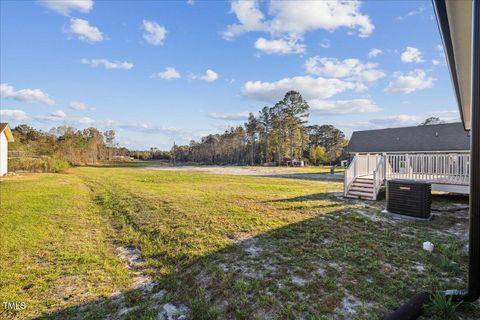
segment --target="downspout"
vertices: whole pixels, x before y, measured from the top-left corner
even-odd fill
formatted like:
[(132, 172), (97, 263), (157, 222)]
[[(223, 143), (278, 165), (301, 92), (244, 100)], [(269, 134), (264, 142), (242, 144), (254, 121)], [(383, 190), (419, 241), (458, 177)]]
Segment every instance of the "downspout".
[[(450, 297), (455, 301), (475, 302), (480, 296), (480, 0), (472, 0), (472, 15), (473, 19), (472, 28), (472, 64), (471, 137), (470, 164), (470, 195), (469, 199), (470, 205), (469, 242), (469, 266), (467, 290), (448, 290), (444, 292), (445, 296)], [(424, 311), (424, 305), (428, 303), (430, 299), (430, 294), (423, 292), (414, 296), (406, 303), (390, 314), (383, 318), (385, 320), (412, 320), (416, 319), (422, 315)], [(445, 37), (450, 38), (448, 27), (448, 21), (442, 21), (442, 19), (447, 19), (445, 4), (445, 0), (432, 0), (434, 5), (441, 33), (445, 43)], [(458, 91), (458, 83), (456, 77), (454, 66), (450, 65), (451, 75), (457, 93)], [(453, 50), (446, 48), (448, 61), (453, 61)], [(460, 107), (461, 102), (458, 100)]]
[[(472, 0), (472, 50), (471, 115), (471, 119), (470, 182), (470, 195), (469, 200), (470, 204), (469, 243), (469, 266), (467, 290), (446, 290), (445, 295), (457, 301), (475, 302), (480, 296), (480, 49), (480, 0)], [(433, 0), (437, 14), (437, 18), (439, 17), (438, 10), (445, 10), (445, 0)], [(439, 18), (439, 26), (442, 24)]]
[(460, 297), (462, 300), (470, 302), (476, 301), (480, 296), (480, 0), (474, 0), (472, 13), (473, 17), (472, 52), (472, 88), (471, 133), (470, 170), (470, 219), (469, 250), (469, 267), (468, 290), (466, 294)]

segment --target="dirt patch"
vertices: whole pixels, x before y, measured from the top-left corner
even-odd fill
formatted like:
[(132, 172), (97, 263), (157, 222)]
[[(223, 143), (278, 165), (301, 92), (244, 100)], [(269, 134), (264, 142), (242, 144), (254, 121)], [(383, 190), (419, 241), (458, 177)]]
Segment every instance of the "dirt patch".
[(136, 248), (132, 247), (120, 247), (116, 248), (118, 255), (122, 260), (126, 262), (127, 267), (132, 273), (134, 275), (133, 280), (132, 289), (139, 290), (144, 294), (150, 293), (154, 289), (156, 285), (153, 281), (151, 277), (142, 273), (139, 269), (139, 266), (143, 263), (143, 259), (140, 250)]
[(257, 257), (262, 251), (262, 249), (257, 245), (258, 239), (256, 238), (253, 238), (243, 241), (242, 246), (245, 252), (246, 252), (252, 257)]
[(347, 294), (342, 300), (342, 306), (336, 309), (336, 312), (343, 315), (346, 319), (350, 319), (354, 317), (357, 313), (357, 308), (361, 307), (363, 305), (362, 304), (359, 299), (350, 294)]
[[(190, 309), (183, 305), (176, 305), (170, 302), (162, 303), (162, 299), (166, 296), (167, 292), (163, 289), (153, 293), (158, 284), (154, 282), (151, 277), (143, 273), (140, 267), (144, 261), (141, 252), (138, 248), (126, 246), (115, 248), (118, 255), (125, 263), (133, 277), (132, 284), (129, 290), (138, 290), (142, 295), (145, 300), (149, 301), (149, 309), (158, 311), (156, 319), (163, 320), (182, 320), (186, 319)], [(113, 303), (117, 304), (117, 310), (106, 318), (112, 320), (118, 320), (126, 318), (130, 314), (138, 310), (139, 306), (128, 307), (125, 303), (127, 298), (125, 293), (120, 292), (116, 292), (109, 297)]]
[(254, 176), (275, 177), (314, 180), (343, 180), (343, 172), (338, 172), (334, 174), (317, 172), (305, 172), (302, 168), (280, 167), (258, 167), (228, 166), (192, 166), (188, 165), (186, 166), (154, 166), (144, 167), (141, 169), (168, 171), (204, 172), (205, 173), (227, 175)]

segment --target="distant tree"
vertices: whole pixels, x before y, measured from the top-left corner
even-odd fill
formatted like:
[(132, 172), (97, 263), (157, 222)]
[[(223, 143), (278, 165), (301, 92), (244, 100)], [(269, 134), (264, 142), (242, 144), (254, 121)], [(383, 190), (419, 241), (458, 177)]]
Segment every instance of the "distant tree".
[(316, 148), (318, 145), (326, 149), (328, 161), (332, 162), (337, 160), (342, 153), (345, 146), (345, 136), (343, 132), (332, 125), (314, 125), (309, 127), (310, 147)]
[(308, 103), (304, 100), (300, 93), (295, 91), (288, 91), (285, 96), (281, 103), (282, 103), (282, 107), (286, 116), (286, 126), (289, 145), (289, 155), (292, 160), (294, 159), (294, 149), (297, 147), (296, 144), (297, 141), (301, 142), (303, 138), (303, 128), (307, 121), (309, 114), (309, 107)]
[(112, 152), (115, 145), (115, 131), (112, 129), (108, 130), (107, 129), (104, 133), (105, 141), (108, 147), (108, 157), (110, 161), (112, 158)]
[(249, 113), (248, 122), (245, 123), (246, 132), (248, 136), (248, 140), (250, 145), (250, 164), (253, 165), (255, 164), (255, 154), (256, 142), (256, 138), (259, 132), (260, 127), (260, 123), (258, 119), (252, 114), (254, 113)]
[(210, 156), (210, 160), (212, 164), (215, 164), (216, 161), (217, 151), (218, 136), (216, 135), (211, 134), (204, 138), (202, 142), (209, 146)]
[(27, 144), (28, 142), (33, 141), (39, 139), (41, 133), (35, 129), (25, 124), (21, 124), (16, 127), (12, 130), (12, 132), (17, 140), (21, 143), (23, 144)]
[(438, 117), (429, 117), (421, 123), (420, 122), (419, 126), (433, 125), (442, 124), (446, 122), (442, 120)]
[(270, 147), (269, 149), (270, 144), (272, 125), (271, 113), (271, 109), (265, 105), (259, 113), (258, 118), (260, 141), (262, 145), (262, 154), (261, 158), (262, 158), (261, 162), (271, 162), (270, 151)]
[(328, 161), (328, 158), (327, 153), (325, 148), (320, 146), (316, 146), (318, 147), (314, 147), (310, 148), (309, 153), (309, 158), (311, 162), (317, 165), (321, 163), (324, 163)]

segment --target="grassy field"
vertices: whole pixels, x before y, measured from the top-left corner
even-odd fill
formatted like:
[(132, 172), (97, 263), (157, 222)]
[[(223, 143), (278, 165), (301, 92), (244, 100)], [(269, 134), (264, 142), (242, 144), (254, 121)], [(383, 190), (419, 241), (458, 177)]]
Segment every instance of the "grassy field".
[[(158, 315), (186, 315), (193, 319), (333, 319), (372, 319), (399, 305), (416, 291), (463, 288), (466, 280), (465, 214), (449, 214), (429, 222), (395, 221), (381, 217), (379, 207), (354, 201), (346, 201), (339, 196), (341, 182), (276, 177), (217, 175), (199, 172), (161, 171), (130, 168), (91, 167), (73, 169), (70, 174), (42, 174), (6, 178), (1, 181), (0, 227), (1, 241), (0, 297), (2, 301), (26, 301), (27, 309), (15, 312), (3, 312), (2, 317), (23, 318), (102, 318), (156, 319)], [(461, 306), (463, 315), (470, 316), (478, 314), (477, 306)], [(437, 245), (431, 255), (420, 248), (427, 239)]]
[[(40, 174), (7, 178), (1, 181), (0, 250), (0, 301), (24, 301), (28, 308), (17, 313), (19, 318), (32, 316), (59, 310), (67, 306), (77, 305), (119, 289), (128, 287), (130, 280), (126, 268), (113, 251), (111, 241), (112, 228), (106, 217), (99, 212), (99, 207), (94, 204), (91, 193), (82, 181), (75, 175)], [(2, 317), (7, 317), (7, 313), (2, 309)]]

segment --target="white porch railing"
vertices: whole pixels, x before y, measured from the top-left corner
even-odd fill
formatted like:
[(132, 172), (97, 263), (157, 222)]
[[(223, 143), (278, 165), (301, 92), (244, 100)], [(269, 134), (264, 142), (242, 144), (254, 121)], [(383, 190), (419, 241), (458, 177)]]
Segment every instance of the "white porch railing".
[(351, 187), (352, 184), (357, 177), (367, 176), (371, 175), (376, 168), (379, 162), (382, 157), (381, 155), (356, 155), (344, 173), (344, 195), (346, 196)]
[(350, 188), (356, 177), (356, 165), (357, 157), (354, 157), (352, 161), (348, 167), (344, 172), (344, 196), (347, 196), (348, 190), (350, 190)]
[(387, 163), (386, 170), (386, 178), (391, 179), (422, 180), (428, 181), (432, 183), (446, 184), (465, 185), (469, 185), (470, 165), (470, 153), (446, 153), (444, 154), (392, 154), (386, 155)]
[(380, 189), (384, 182), (386, 178), (385, 161), (385, 157), (382, 156), (379, 161), (377, 165), (377, 166), (373, 172), (373, 199), (375, 200), (380, 190)]
[(345, 172), (345, 180), (344, 193), (347, 194), (356, 178), (361, 177), (373, 179), (373, 198), (375, 199), (379, 191), (385, 180), (395, 179), (424, 181), (437, 184), (458, 185), (468, 186), (470, 173), (470, 154), (466, 152), (462, 153), (436, 153), (396, 154), (356, 155)]

